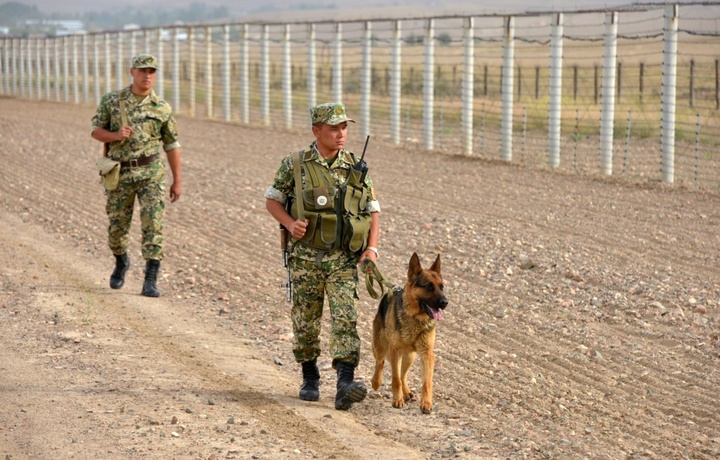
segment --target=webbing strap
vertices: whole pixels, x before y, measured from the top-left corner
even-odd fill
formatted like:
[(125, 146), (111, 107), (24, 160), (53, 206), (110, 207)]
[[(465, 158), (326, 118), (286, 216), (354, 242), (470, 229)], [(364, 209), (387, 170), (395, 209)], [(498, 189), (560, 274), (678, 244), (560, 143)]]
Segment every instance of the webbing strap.
[(297, 208), (298, 216), (298, 221), (305, 222), (303, 201), (302, 184), (301, 163), (303, 160), (303, 152), (299, 151), (297, 157), (297, 158), (294, 162), (294, 171), (295, 193), (296, 197), (295, 198)]
[(119, 102), (120, 106), (120, 111), (122, 126), (129, 126), (127, 118), (127, 112), (125, 100), (121, 99)]
[[(393, 299), (394, 285), (389, 282), (379, 270), (374, 262), (369, 259), (364, 259), (363, 266), (371, 268), (371, 273), (366, 272), (366, 287), (370, 296), (376, 300), (382, 297), (385, 293), (385, 287), (388, 287), (388, 301), (392, 303)], [(378, 294), (374, 287), (375, 282), (377, 282), (380, 288), (380, 294)]]

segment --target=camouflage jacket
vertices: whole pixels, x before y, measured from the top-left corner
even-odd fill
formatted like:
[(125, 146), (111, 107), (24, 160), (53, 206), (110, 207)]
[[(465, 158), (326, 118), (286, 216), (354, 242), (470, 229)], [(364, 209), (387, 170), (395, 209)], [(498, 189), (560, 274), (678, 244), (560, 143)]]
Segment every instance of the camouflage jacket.
[[(296, 194), (294, 172), (294, 163), (298, 157), (298, 153), (294, 152), (284, 157), (274, 179), (273, 184), (265, 193), (265, 198), (275, 200), (285, 205), (288, 199), (294, 202)], [(315, 161), (324, 168), (328, 168), (335, 181), (334, 186), (338, 186), (345, 181), (351, 168), (356, 162), (354, 156), (349, 150), (343, 149), (339, 151), (337, 157), (332, 165), (328, 166), (326, 160), (318, 153), (314, 142), (302, 152), (311, 154), (310, 161)], [(293, 256), (314, 261), (318, 250), (297, 243), (295, 239), (291, 237), (290, 244)], [(370, 192), (370, 194), (366, 207), (366, 212), (380, 212), (380, 207), (369, 173), (364, 180)], [(330, 252), (323, 260), (340, 260), (347, 257), (358, 258), (339, 248)], [(303, 174), (303, 189), (306, 184), (306, 179)]]
[(126, 112), (128, 123), (133, 129), (133, 134), (127, 141), (110, 143), (108, 156), (117, 161), (123, 161), (152, 155), (159, 151), (161, 145), (166, 152), (180, 147), (178, 136), (177, 126), (170, 105), (163, 100), (157, 97), (154, 91), (139, 103), (128, 87), (104, 95), (101, 100), (96, 113), (92, 120), (92, 130), (102, 128), (112, 131), (118, 131), (123, 123), (120, 111), (120, 99), (125, 101)]

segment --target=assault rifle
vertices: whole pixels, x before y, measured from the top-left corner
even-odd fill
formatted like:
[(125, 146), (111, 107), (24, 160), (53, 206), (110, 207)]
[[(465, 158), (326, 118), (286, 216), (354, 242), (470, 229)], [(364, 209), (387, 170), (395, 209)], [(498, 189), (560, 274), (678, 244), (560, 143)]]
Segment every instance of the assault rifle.
[[(290, 235), (290, 231), (281, 224), (280, 225), (280, 239), (282, 255), (282, 260), (283, 266), (286, 270), (286, 283), (281, 286), (286, 287), (286, 301), (290, 302), (292, 298), (292, 287), (291, 272), (288, 263), (289, 250), (288, 247), (288, 242)], [(285, 203), (285, 208), (288, 213), (290, 213), (291, 205), (291, 200), (289, 199)]]
[(367, 135), (365, 143), (361, 157), (359, 161), (354, 165), (353, 169), (361, 173), (361, 175), (359, 183), (362, 184), (364, 181), (368, 171), (368, 166), (364, 159), (366, 152), (367, 147), (370, 139), (370, 135)]

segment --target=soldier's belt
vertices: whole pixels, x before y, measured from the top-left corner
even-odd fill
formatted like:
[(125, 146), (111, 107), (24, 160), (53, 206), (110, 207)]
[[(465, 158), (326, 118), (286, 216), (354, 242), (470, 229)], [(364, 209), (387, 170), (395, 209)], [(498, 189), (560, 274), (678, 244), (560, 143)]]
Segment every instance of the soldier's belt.
[(159, 158), (159, 153), (156, 153), (153, 155), (139, 158), (126, 161), (120, 163), (121, 167), (124, 168), (144, 166), (151, 163), (155, 161)]

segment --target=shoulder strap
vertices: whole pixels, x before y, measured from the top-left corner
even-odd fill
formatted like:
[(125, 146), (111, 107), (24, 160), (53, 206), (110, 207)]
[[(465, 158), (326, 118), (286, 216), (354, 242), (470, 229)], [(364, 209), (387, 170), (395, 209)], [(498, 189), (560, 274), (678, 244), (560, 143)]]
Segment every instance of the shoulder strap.
[(119, 103), (120, 105), (120, 112), (122, 124), (124, 126), (129, 126), (128, 123), (127, 116), (126, 103), (124, 99), (120, 99)]
[(297, 157), (294, 161), (294, 179), (295, 185), (296, 203), (298, 215), (298, 221), (305, 222), (304, 211), (303, 198), (302, 187), (302, 183), (301, 164), (303, 160), (303, 151), (299, 151)]

